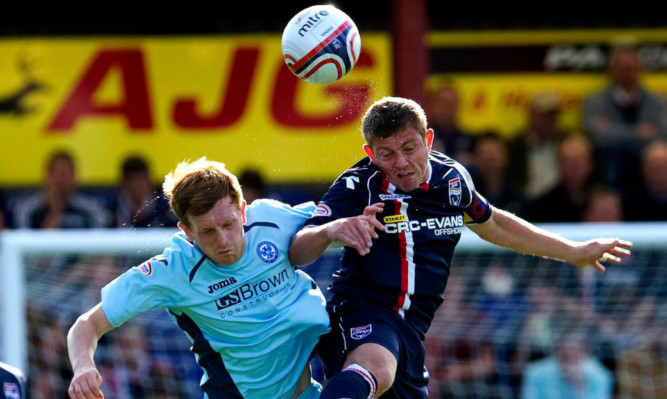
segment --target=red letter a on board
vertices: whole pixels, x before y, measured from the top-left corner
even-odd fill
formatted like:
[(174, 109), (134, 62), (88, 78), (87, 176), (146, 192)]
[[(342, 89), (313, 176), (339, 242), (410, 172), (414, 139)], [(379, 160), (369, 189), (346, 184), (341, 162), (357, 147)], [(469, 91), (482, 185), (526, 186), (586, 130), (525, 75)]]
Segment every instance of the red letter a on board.
[[(72, 91), (48, 127), (48, 131), (62, 131), (71, 130), (80, 118), (87, 116), (117, 116), (125, 118), (130, 128), (134, 130), (145, 130), (153, 127), (143, 55), (141, 49), (116, 49), (112, 50), (103, 50), (99, 52)], [(113, 70), (121, 74), (123, 98), (118, 103), (103, 103), (95, 102), (94, 95), (105, 79)]]

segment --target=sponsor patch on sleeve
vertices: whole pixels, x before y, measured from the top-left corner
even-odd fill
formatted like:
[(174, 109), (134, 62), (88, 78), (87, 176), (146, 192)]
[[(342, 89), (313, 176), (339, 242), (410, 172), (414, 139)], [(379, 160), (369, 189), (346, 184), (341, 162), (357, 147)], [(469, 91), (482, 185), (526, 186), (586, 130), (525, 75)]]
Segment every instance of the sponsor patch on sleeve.
[(482, 196), (477, 193), (472, 204), (466, 211), (466, 213), (469, 217), (471, 222), (482, 223), (489, 219), (491, 212), (490, 203)]

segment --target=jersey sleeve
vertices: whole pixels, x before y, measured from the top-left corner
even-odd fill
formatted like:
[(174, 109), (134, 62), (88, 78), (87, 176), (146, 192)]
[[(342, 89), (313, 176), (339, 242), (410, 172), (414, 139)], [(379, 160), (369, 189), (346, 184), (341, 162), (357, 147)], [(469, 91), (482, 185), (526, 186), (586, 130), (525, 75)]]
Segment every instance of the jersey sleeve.
[(364, 184), (365, 180), (355, 173), (348, 170), (335, 181), (324, 195), (314, 211), (313, 216), (306, 223), (306, 225), (318, 226), (337, 219), (355, 216), (359, 215), (363, 209), (359, 199), (366, 191)]
[(170, 251), (168, 250), (162, 255), (154, 257), (130, 269), (105, 286), (101, 292), (103, 310), (110, 323), (116, 328), (133, 317), (144, 312), (167, 307), (174, 302), (174, 298), (178, 297), (178, 279), (173, 275), (174, 259)]
[(492, 208), (488, 200), (476, 191), (472, 178), (466, 169), (458, 163), (456, 168), (460, 175), (462, 180), (466, 186), (467, 190), (466, 190), (470, 197), (464, 210), (464, 223), (469, 224), (478, 224), (486, 222), (491, 216)]
[(278, 225), (285, 236), (291, 238), (297, 231), (301, 229), (306, 221), (311, 218), (316, 208), (315, 203), (311, 201), (292, 206), (275, 200), (267, 199), (261, 199), (253, 202), (247, 213), (248, 219), (245, 225), (251, 225), (258, 222), (260, 223), (270, 221)]
[(464, 222), (467, 224), (477, 224), (486, 222), (491, 216), (492, 208), (487, 200), (480, 194), (473, 190), (471, 193), (472, 195), (472, 200), (470, 205), (465, 209), (464, 214)]

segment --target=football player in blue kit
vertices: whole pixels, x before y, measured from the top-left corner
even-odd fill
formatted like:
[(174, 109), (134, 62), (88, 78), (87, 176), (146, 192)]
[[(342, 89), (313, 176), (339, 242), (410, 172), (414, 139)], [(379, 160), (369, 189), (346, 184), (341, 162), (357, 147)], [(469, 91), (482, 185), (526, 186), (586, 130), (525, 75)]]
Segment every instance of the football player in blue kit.
[(223, 164), (202, 159), (191, 163), (183, 162), (165, 178), (163, 189), (178, 220), (180, 229), (164, 252), (125, 272), (102, 289), (101, 302), (77, 319), (68, 334), (68, 350), (74, 374), (69, 390), (71, 398), (103, 398), (101, 390), (102, 379), (94, 363), (94, 355), (98, 340), (103, 334), (142, 312), (163, 308), (192, 342), (192, 352), (204, 372), (201, 384), (204, 398), (318, 398), (321, 387), (311, 376), (309, 360), (320, 337), (330, 329), (323, 294), (310, 277), (293, 266), (288, 251), (291, 238), (312, 214), (316, 206), (313, 202), (294, 207), (273, 200), (257, 200), (246, 206), (237, 178), (226, 170)]
[(428, 374), (424, 366), (424, 347), (422, 343), (438, 306), (442, 303), (454, 249), (465, 226), (489, 242), (523, 253), (566, 261), (578, 267), (592, 266), (601, 271), (605, 270), (602, 261), (617, 264), (630, 253), (631, 243), (617, 239), (597, 239), (584, 242), (574, 242), (539, 228), (507, 212), (492, 206), (475, 188), (467, 170), (454, 160), (431, 149), (433, 131), (428, 129), (424, 111), (415, 101), (388, 96), (376, 102), (367, 111), (362, 120), (362, 133), (365, 141), (364, 150), (368, 156), (340, 175), (323, 197), (313, 217), (293, 239), (292, 248), (300, 256), (292, 258), (296, 265), (304, 265), (313, 261), (332, 243), (344, 244), (340, 270), (335, 273), (330, 290), (332, 296), (327, 305), (331, 320), (332, 332), (323, 337), (318, 348), (328, 380), (321, 395), (321, 399), (340, 398), (427, 398)]

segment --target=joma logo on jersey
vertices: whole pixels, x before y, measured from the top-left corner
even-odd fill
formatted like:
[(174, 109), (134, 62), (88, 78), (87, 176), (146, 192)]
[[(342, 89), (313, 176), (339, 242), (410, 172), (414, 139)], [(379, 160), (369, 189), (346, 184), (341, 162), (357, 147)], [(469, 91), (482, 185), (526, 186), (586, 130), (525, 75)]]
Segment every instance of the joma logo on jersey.
[(243, 301), (246, 301), (263, 294), (267, 293), (272, 290), (287, 282), (289, 276), (286, 269), (281, 271), (281, 272), (257, 283), (243, 285), (228, 294), (221, 297), (215, 301), (218, 310), (222, 310), (229, 307), (237, 304)]
[(210, 294), (216, 291), (226, 287), (237, 282), (235, 278), (231, 277), (232, 278), (222, 280), (218, 282), (208, 286), (209, 290), (208, 293)]
[(386, 223), (395, 223), (408, 220), (406, 215), (393, 215), (391, 216), (387, 216), (383, 218), (383, 221)]
[[(411, 232), (420, 230), (424, 228), (435, 231), (436, 235), (453, 234), (459, 234), (461, 229), (464, 225), (464, 220), (462, 215), (456, 215), (437, 218), (429, 218), (423, 221), (413, 220), (411, 221), (407, 220), (385, 225), (385, 232), (389, 234), (397, 234), (403, 232)], [(405, 215), (396, 215), (400, 217)]]

